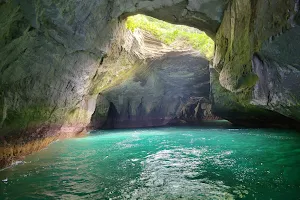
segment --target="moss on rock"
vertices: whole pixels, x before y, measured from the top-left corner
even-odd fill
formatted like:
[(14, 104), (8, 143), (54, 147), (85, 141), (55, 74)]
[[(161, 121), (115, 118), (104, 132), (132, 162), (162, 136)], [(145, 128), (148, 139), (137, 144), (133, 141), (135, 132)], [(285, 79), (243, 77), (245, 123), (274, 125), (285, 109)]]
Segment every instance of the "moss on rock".
[(273, 38), (284, 33), (288, 30), (292, 28), (291, 19), (295, 12), (294, 9), (295, 4), (291, 1), (277, 1), (275, 2), (259, 0), (231, 0), (224, 14), (224, 18), (216, 36), (216, 48), (213, 65), (214, 71), (211, 78), (212, 86), (212, 93), (214, 100), (216, 112), (221, 111), (220, 115), (228, 119), (233, 116), (228, 117), (224, 111), (240, 113), (242, 110), (245, 116), (257, 115), (261, 112), (261, 116), (256, 119), (262, 118), (265, 114), (264, 107), (255, 105), (252, 103), (254, 88), (259, 83), (260, 79), (258, 75), (253, 72), (253, 56), (257, 53), (262, 52), (263, 44), (272, 42)]

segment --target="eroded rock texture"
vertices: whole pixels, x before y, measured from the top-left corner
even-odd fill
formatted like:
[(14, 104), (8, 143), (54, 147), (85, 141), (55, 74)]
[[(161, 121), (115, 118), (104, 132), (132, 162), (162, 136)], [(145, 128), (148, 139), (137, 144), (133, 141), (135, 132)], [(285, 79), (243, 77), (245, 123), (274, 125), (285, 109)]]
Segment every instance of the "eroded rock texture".
[[(123, 43), (116, 49), (123, 50), (117, 53), (118, 58), (113, 58), (109, 57), (103, 64), (103, 68), (111, 68), (116, 62), (120, 66), (127, 63), (130, 67), (129, 76), (120, 84), (103, 91), (99, 96), (97, 102), (96, 110), (92, 118), (92, 126), (94, 129), (103, 128), (119, 128), (138, 127), (161, 126), (171, 123), (178, 124), (182, 121), (190, 123), (198, 123), (203, 119), (213, 118), (211, 111), (211, 106), (208, 100), (210, 88), (209, 73), (209, 63), (199, 52), (189, 49), (179, 51), (167, 46), (148, 33), (137, 29), (132, 35), (129, 31), (121, 35), (125, 35)], [(114, 51), (112, 55), (117, 55)]]

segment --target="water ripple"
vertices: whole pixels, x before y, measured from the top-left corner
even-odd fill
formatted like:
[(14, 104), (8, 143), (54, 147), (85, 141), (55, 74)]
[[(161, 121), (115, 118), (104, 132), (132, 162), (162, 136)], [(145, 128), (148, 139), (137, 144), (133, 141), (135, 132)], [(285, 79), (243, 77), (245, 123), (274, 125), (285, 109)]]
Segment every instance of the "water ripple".
[(133, 200), (138, 199), (156, 200), (193, 199), (207, 200), (216, 199), (271, 199), (276, 200), (287, 199), (300, 199), (300, 136), (289, 132), (258, 129), (237, 129), (231, 130), (223, 129), (171, 128), (155, 129), (102, 131), (85, 138), (80, 138), (56, 142), (43, 151), (39, 152), (28, 157), (25, 162), (11, 168), (0, 171), (0, 180), (8, 179), (6, 183), (0, 183), (0, 199), (81, 199), (129, 199)]

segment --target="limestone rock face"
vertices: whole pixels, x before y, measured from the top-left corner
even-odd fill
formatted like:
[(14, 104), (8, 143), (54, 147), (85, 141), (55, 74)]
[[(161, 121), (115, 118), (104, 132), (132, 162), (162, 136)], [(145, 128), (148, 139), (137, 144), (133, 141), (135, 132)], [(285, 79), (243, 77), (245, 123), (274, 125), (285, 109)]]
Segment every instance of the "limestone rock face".
[[(150, 34), (144, 31), (137, 30), (132, 34), (128, 31), (124, 35), (124, 41), (118, 49), (124, 49), (118, 53), (119, 57), (113, 59), (113, 63), (119, 63), (119, 59), (124, 63), (128, 63), (130, 69), (128, 78), (120, 84), (111, 87), (101, 92), (98, 98), (95, 112), (93, 115), (91, 125), (93, 129), (104, 128), (117, 128), (140, 127), (159, 126), (177, 123), (181, 121), (192, 122), (199, 122), (210, 114), (209, 102), (201, 99), (208, 99), (210, 87), (208, 62), (199, 52), (189, 49), (177, 51), (167, 46)], [(104, 62), (103, 66), (110, 69), (110, 62)], [(194, 97), (202, 97), (197, 100), (191, 101)], [(106, 60), (111, 60), (109, 56)]]
[(213, 65), (211, 69), (212, 91), (212, 95), (214, 99), (214, 109), (217, 115), (236, 123), (247, 125), (258, 125), (281, 126), (292, 127), (298, 125), (295, 120), (299, 120), (299, 65), (300, 63), (298, 50), (300, 46), (299, 35), (299, 1), (269, 1), (259, 0), (255, 1), (247, 0), (233, 0), (229, 4), (224, 16), (222, 23), (216, 35), (216, 50)]

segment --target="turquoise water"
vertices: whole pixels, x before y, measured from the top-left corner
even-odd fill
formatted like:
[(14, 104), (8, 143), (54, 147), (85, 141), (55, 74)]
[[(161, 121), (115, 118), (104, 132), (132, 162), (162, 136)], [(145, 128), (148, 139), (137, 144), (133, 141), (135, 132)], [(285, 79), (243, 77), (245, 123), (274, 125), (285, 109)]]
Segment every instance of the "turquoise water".
[(53, 144), (46, 149), (27, 157), (24, 164), (0, 171), (0, 180), (8, 178), (7, 184), (0, 182), (0, 199), (139, 199), (264, 199), (300, 199), (300, 135), (289, 131), (282, 131), (255, 129), (211, 129), (189, 128), (159, 128), (153, 129), (120, 130), (92, 132), (88, 137), (60, 141)]

